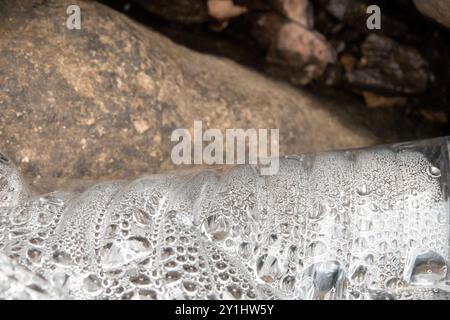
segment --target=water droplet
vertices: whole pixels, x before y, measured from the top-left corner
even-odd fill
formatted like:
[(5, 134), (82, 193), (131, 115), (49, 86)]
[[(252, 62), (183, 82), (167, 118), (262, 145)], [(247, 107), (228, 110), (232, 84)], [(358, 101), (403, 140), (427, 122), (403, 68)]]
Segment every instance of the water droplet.
[(282, 282), (282, 289), (286, 291), (290, 292), (294, 291), (295, 285), (295, 281), (296, 283), (295, 277), (289, 275), (285, 277), (284, 278)]
[(134, 210), (133, 217), (136, 223), (141, 226), (147, 226), (151, 225), (152, 219), (149, 213), (139, 208), (138, 207), (135, 211)]
[(69, 265), (71, 261), (70, 253), (69, 255), (67, 252), (61, 251), (55, 251), (52, 257), (55, 262), (62, 265)]
[(127, 241), (127, 243), (132, 250), (136, 252), (141, 252), (149, 250), (151, 246), (150, 242), (145, 238), (141, 237), (130, 237)]
[(165, 260), (166, 259), (174, 255), (175, 253), (174, 249), (171, 247), (166, 247), (162, 249), (161, 255), (161, 259)]
[(438, 168), (433, 166), (429, 166), (428, 169), (428, 173), (431, 177), (436, 178), (442, 177), (441, 176), (441, 172)]
[(326, 213), (326, 207), (324, 204), (318, 203), (317, 203), (313, 209), (308, 214), (308, 218), (312, 221), (318, 221), (324, 218)]
[(360, 196), (366, 196), (371, 192), (368, 189), (367, 185), (366, 184), (362, 184), (362, 185), (356, 188), (356, 193)]
[(363, 265), (359, 265), (355, 267), (351, 275), (351, 280), (354, 284), (358, 285), (362, 284), (365, 280), (367, 271), (368, 271), (367, 267)]
[(34, 263), (39, 263), (41, 259), (42, 255), (42, 253), (40, 250), (32, 248), (31, 248), (27, 250), (27, 256), (30, 261)]
[(358, 237), (358, 238), (354, 240), (353, 247), (353, 249), (356, 251), (354, 252), (364, 251), (368, 247), (367, 243), (367, 239), (364, 237)]
[(187, 273), (197, 273), (198, 271), (197, 267), (196, 267), (192, 265), (185, 264), (184, 266), (183, 264), (183, 270)]
[(327, 250), (327, 246), (321, 241), (315, 241), (308, 246), (308, 251), (311, 256), (318, 256), (324, 254)]
[(385, 284), (386, 288), (390, 289), (392, 290), (397, 288), (397, 284), (399, 281), (399, 279), (398, 278), (394, 276), (395, 277), (391, 277), (387, 279)]
[(228, 285), (226, 288), (226, 296), (227, 299), (233, 299), (238, 300), (242, 298), (242, 291), (240, 287), (236, 285), (232, 284), (233, 285)]
[(101, 293), (103, 289), (101, 283), (101, 279), (96, 276), (95, 274), (91, 274), (83, 280), (83, 287), (87, 293), (97, 295)]
[(149, 277), (143, 274), (139, 274), (139, 275), (131, 277), (130, 278), (130, 282), (138, 286), (141, 286), (150, 284), (150, 280)]
[(157, 300), (158, 298), (157, 292), (155, 290), (147, 289), (142, 289), (138, 291), (139, 295), (139, 298), (142, 300)]
[(196, 293), (197, 291), (197, 286), (194, 282), (190, 281), (183, 281), (182, 286), (183, 284), (183, 288), (187, 294), (192, 295)]
[(180, 273), (176, 271), (170, 271), (166, 273), (165, 278), (167, 282), (173, 282), (179, 280), (181, 277), (181, 273)]
[(202, 229), (203, 233), (208, 235), (212, 240), (221, 241), (227, 238), (230, 232), (229, 225), (228, 221), (224, 217), (216, 215), (212, 215), (205, 220), (202, 225)]
[(257, 259), (256, 265), (257, 273), (260, 278), (266, 282), (270, 283), (277, 279), (280, 274), (280, 269), (278, 264), (278, 260), (276, 257), (266, 254), (261, 256)]
[(304, 276), (313, 280), (310, 283), (309, 287), (306, 292), (308, 292), (307, 299), (331, 299), (335, 295), (339, 293), (342, 288), (343, 282), (344, 282), (343, 271), (338, 261), (329, 261), (327, 262), (320, 262), (310, 266), (310, 267), (304, 271)]

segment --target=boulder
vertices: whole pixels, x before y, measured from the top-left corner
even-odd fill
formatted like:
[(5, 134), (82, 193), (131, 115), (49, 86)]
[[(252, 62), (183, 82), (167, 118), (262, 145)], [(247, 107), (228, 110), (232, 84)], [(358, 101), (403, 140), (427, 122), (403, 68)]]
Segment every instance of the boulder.
[(298, 85), (305, 85), (322, 76), (328, 65), (334, 63), (336, 59), (336, 55), (335, 51), (321, 34), (313, 30), (307, 28), (298, 23), (289, 20), (274, 12), (261, 15), (257, 20), (252, 29), (253, 35), (258, 42), (267, 52), (266, 59), (268, 63), (267, 69), (270, 73), (279, 77), (287, 79), (292, 83)]
[(389, 95), (417, 95), (425, 92), (427, 88), (429, 75), (429, 67), (427, 61), (423, 59), (419, 51), (415, 48), (404, 46), (391, 39), (391, 38), (375, 34), (370, 34), (362, 44), (361, 49), (362, 55), (361, 60), (356, 68), (347, 74), (348, 81), (351, 86), (360, 89), (369, 89), (372, 91)]
[(425, 15), (433, 19), (439, 23), (450, 29), (450, 0), (414, 0), (415, 6), (416, 4), (417, 9)]
[(370, 113), (353, 101), (329, 99), (324, 96), (319, 97), (268, 78), (228, 60), (198, 53), (173, 43), (165, 37), (96, 2), (80, 1), (82, 20), (80, 30), (69, 30), (66, 26), (68, 1), (16, 1), (13, 6), (9, 1), (0, 0), (0, 110), (0, 150), (8, 155), (18, 166), (19, 171), (36, 186), (41, 186), (46, 179), (105, 179), (131, 177), (144, 173), (154, 173), (175, 168), (169, 156), (174, 145), (170, 140), (171, 131), (178, 128), (192, 129), (195, 120), (202, 120), (204, 128), (280, 128), (280, 154), (293, 154), (302, 152), (363, 146), (420, 137), (432, 134), (427, 129), (407, 121), (401, 121), (390, 114), (375, 112)]

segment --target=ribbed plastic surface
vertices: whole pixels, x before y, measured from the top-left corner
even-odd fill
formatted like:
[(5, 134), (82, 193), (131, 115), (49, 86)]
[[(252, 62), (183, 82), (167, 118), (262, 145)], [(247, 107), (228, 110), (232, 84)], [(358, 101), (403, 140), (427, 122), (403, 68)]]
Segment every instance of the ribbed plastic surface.
[[(35, 298), (132, 299), (375, 299), (450, 299), (449, 254), (449, 214), (448, 191), (449, 153), (447, 137), (432, 140), (366, 149), (287, 157), (281, 160), (279, 174), (272, 176), (261, 176), (256, 166), (242, 166), (223, 170), (198, 172), (190, 174), (147, 176), (134, 181), (101, 183), (80, 194), (57, 192), (41, 196), (30, 195), (11, 163), (4, 157), (0, 161), (0, 298)], [(18, 281), (7, 280), (12, 273)]]

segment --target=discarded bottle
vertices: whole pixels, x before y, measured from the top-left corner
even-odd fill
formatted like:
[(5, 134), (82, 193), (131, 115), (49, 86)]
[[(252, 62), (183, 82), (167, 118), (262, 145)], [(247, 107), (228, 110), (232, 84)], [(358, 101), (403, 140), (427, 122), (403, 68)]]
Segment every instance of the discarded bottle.
[[(448, 137), (430, 140), (355, 150), (293, 156), (280, 160), (280, 172), (271, 176), (260, 175), (258, 166), (245, 166), (175, 175), (147, 176), (131, 182), (117, 181), (98, 184), (80, 194), (60, 192), (37, 196), (30, 195), (11, 164), (2, 156), (0, 164), (0, 298), (46, 297), (96, 299), (407, 299), (450, 299), (449, 252), (449, 214), (448, 191), (449, 156)], [(8, 282), (6, 274), (18, 273), (17, 282)]]

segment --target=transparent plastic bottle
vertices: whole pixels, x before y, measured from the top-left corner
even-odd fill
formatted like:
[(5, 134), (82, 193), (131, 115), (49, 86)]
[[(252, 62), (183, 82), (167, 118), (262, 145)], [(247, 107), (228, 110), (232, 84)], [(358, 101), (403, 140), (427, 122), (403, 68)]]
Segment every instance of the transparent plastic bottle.
[[(103, 182), (81, 193), (54, 192), (46, 195), (31, 195), (10, 162), (2, 156), (0, 166), (0, 298), (28, 297), (35, 298), (48, 297), (96, 299), (344, 299), (450, 299), (449, 252), (449, 214), (448, 191), (449, 156), (448, 137), (430, 140), (354, 150), (292, 156), (281, 159), (278, 175), (262, 176), (258, 167), (249, 165), (187, 173), (147, 176), (131, 182), (121, 181)], [(5, 284), (5, 274), (20, 273), (20, 283)], [(38, 276), (45, 284), (37, 285), (29, 274)]]

